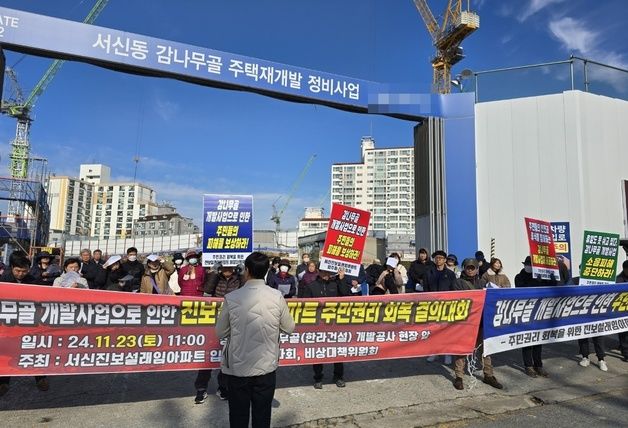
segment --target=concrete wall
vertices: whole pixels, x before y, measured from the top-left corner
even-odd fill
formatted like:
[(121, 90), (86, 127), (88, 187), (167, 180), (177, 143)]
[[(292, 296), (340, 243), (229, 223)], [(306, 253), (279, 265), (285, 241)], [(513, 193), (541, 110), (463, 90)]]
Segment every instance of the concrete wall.
[(476, 120), (475, 126), (476, 146), (478, 245), (489, 258), (491, 237), (496, 239), (496, 255), (502, 259), (506, 272), (512, 281), (528, 251), (524, 216), (551, 221), (569, 221), (571, 228), (572, 252), (574, 276), (580, 262), (583, 229), (613, 232), (625, 236), (625, 205), (623, 194), (623, 180), (628, 180), (628, 102), (578, 91), (569, 91), (561, 94), (475, 104)]

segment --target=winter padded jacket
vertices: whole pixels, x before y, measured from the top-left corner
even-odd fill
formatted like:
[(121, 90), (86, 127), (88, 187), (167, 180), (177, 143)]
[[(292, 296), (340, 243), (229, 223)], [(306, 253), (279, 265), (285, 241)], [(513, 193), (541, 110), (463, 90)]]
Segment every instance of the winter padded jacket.
[[(148, 294), (173, 294), (168, 285), (170, 275), (172, 275), (175, 270), (174, 264), (169, 261), (164, 261), (161, 266), (158, 272), (153, 275), (147, 266), (141, 280), (140, 292)], [(155, 284), (159, 291), (159, 293), (154, 293), (153, 279), (155, 280)]]
[(495, 273), (490, 267), (481, 277), (482, 286), (486, 287), (488, 283), (492, 283), (496, 285), (501, 288), (508, 288), (512, 287), (510, 282), (507, 276), (501, 272)]
[(214, 297), (223, 297), (227, 294), (241, 287), (244, 281), (241, 276), (234, 273), (228, 278), (223, 275), (216, 272), (211, 272), (206, 275), (205, 288), (205, 293)]
[(454, 291), (455, 285), (457, 279), (455, 273), (445, 267), (441, 272), (434, 267), (426, 272), (424, 280), (424, 291), (429, 292)]
[(249, 377), (265, 375), (276, 370), (278, 366), (279, 354), (279, 335), (281, 331), (289, 334), (293, 332), (295, 324), (285, 300), (279, 291), (267, 286), (263, 279), (251, 279), (240, 288), (226, 295), (216, 326), (216, 334), (221, 339), (227, 339), (223, 349), (221, 368), (222, 372), (226, 374), (241, 377)]
[(330, 278), (327, 282), (319, 276), (316, 280), (299, 291), (302, 293), (298, 297), (307, 298), (313, 298), (332, 297), (347, 296), (351, 296), (351, 290), (344, 280), (342, 280), (336, 277)]

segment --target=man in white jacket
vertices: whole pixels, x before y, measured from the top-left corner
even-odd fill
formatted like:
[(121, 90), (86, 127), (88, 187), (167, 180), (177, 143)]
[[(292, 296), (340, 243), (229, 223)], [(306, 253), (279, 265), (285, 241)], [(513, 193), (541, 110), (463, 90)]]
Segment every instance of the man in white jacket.
[(271, 406), (274, 395), (279, 354), (279, 332), (291, 333), (294, 329), (295, 324), (285, 300), (279, 291), (267, 286), (263, 280), (269, 266), (268, 256), (255, 251), (245, 259), (245, 284), (240, 288), (226, 295), (216, 327), (217, 336), (221, 339), (226, 339), (222, 357), (221, 370), (226, 375), (229, 394), (229, 418), (231, 427), (248, 427), (251, 412), (253, 427), (270, 427), (271, 417)]

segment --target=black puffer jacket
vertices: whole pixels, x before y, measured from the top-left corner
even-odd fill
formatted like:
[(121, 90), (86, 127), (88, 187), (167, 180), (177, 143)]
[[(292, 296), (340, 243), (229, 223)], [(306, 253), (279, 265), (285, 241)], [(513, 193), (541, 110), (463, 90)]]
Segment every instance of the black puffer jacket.
[(299, 289), (300, 295), (297, 297), (308, 298), (336, 297), (343, 296), (351, 296), (351, 289), (346, 285), (345, 281), (341, 280), (336, 277), (330, 279), (326, 281), (319, 276), (314, 282), (305, 287), (300, 287)]
[(128, 274), (133, 276), (133, 280), (131, 280), (130, 286), (132, 290), (139, 290), (141, 282), (141, 280), (145, 270), (145, 266), (139, 261), (135, 260), (136, 261), (126, 261), (121, 264), (121, 268), (125, 276)]
[(553, 286), (558, 285), (558, 281), (556, 279), (550, 280), (541, 279), (533, 277), (532, 273), (527, 273), (524, 268), (515, 277), (515, 287), (540, 287)]
[(102, 267), (102, 266), (92, 260), (88, 262), (81, 262), (80, 274), (85, 278), (87, 282), (90, 289), (104, 289), (106, 284), (106, 271)]
[(456, 279), (455, 273), (449, 269), (445, 268), (441, 271), (438, 271), (435, 266), (426, 272), (423, 285), (424, 285), (424, 291), (429, 292), (436, 292), (451, 291), (455, 290)]
[(424, 285), (425, 276), (429, 270), (435, 267), (434, 263), (428, 259), (424, 263), (418, 260), (416, 260), (411, 263), (408, 273), (409, 280), (413, 285), (418, 283)]

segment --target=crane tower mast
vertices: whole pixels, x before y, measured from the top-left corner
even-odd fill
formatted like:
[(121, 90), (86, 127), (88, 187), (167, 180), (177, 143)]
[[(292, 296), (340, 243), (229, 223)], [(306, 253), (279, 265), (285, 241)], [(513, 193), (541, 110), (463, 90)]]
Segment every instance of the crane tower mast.
[(469, 10), (469, 0), (467, 0), (467, 10), (462, 9), (462, 0), (449, 0), (443, 16), (443, 24), (439, 25), (428, 5), (426, 0), (413, 0), (427, 28), (437, 52), (432, 60), (433, 74), (432, 92), (446, 94), (451, 92), (451, 67), (464, 58), (461, 43), (472, 33), (479, 28), (479, 16)]
[[(26, 185), (22, 180), (27, 179), (30, 156), (30, 126), (32, 121), (31, 112), (37, 99), (45, 90), (65, 61), (61, 60), (54, 60), (47, 70), (25, 100), (18, 84), (16, 75), (13, 70), (7, 68), (7, 74), (11, 81), (15, 95), (14, 100), (2, 101), (1, 112), (17, 119), (16, 134), (11, 144), (10, 165), (9, 169), (12, 179), (10, 199), (8, 209), (9, 216), (22, 215), (24, 208), (20, 196)], [(109, 0), (98, 0), (82, 23), (92, 24), (105, 7)]]

